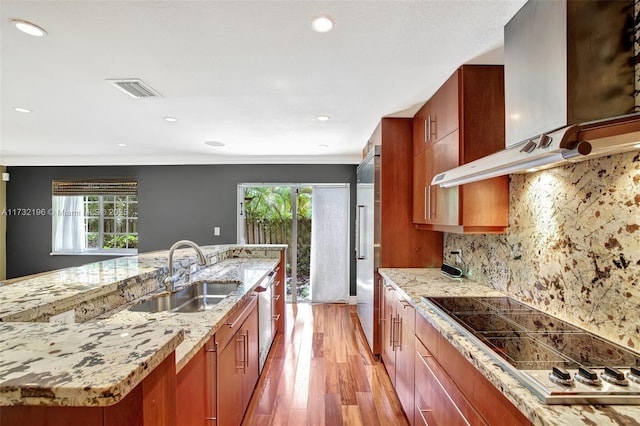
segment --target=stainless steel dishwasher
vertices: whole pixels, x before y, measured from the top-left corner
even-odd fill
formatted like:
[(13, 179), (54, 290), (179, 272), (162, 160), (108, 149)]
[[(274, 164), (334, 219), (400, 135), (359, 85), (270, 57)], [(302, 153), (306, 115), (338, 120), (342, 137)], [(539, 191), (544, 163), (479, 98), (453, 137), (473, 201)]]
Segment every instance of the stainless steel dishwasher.
[(274, 335), (273, 324), (272, 286), (276, 275), (275, 271), (271, 271), (268, 276), (263, 281), (255, 290), (258, 295), (259, 334), (259, 370), (261, 374), (263, 368), (273, 340)]

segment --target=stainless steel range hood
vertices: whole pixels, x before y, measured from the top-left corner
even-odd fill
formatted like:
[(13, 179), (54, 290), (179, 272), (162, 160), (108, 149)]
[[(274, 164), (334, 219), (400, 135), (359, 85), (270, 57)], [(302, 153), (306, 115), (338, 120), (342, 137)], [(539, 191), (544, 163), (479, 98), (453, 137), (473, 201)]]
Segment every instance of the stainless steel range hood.
[(505, 27), (505, 73), (506, 149), (491, 155), (436, 175), (431, 184), (449, 187), (502, 175), (538, 170), (605, 155), (631, 150), (640, 142), (638, 115), (626, 115), (634, 112), (634, 57), (632, 45), (633, 1), (529, 0)]
[(432, 185), (439, 185), (446, 188), (512, 173), (531, 172), (598, 157), (640, 149), (640, 113), (573, 125), (545, 133), (499, 152), (436, 175), (432, 181)]

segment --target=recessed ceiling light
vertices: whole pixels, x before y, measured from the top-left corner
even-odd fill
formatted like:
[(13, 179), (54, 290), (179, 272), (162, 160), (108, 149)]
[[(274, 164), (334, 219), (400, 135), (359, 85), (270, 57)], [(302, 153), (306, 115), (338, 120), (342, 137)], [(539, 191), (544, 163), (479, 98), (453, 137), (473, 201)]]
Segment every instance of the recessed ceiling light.
[(42, 28), (30, 22), (24, 20), (18, 19), (12, 19), (11, 21), (15, 26), (19, 30), (27, 34), (38, 37), (46, 35), (46, 31)]
[(220, 147), (225, 146), (225, 143), (218, 141), (205, 141), (204, 144), (211, 147)]
[(320, 145), (316, 145), (320, 148), (327, 148), (330, 146), (326, 144), (318, 144)]
[(328, 16), (324, 15), (316, 17), (312, 20), (312, 29), (317, 32), (323, 33), (331, 31), (334, 25), (333, 19)]
[(127, 147), (127, 144), (122, 143), (118, 143), (117, 146), (120, 147)]
[(26, 113), (30, 113), (33, 112), (29, 109), (21, 107), (14, 107), (14, 110), (17, 112)]
[(318, 117), (317, 115), (317, 120), (322, 121), (328, 121), (330, 118), (330, 116), (326, 115), (319, 115)]
[(164, 117), (164, 120), (168, 122), (176, 122), (177, 120), (177, 118), (173, 117)]

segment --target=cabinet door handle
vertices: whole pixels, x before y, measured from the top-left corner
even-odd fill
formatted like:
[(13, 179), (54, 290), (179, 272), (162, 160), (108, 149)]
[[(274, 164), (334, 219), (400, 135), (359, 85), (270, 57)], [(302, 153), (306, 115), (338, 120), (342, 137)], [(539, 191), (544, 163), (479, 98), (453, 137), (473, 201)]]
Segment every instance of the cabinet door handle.
[(434, 410), (428, 409), (423, 409), (417, 404), (416, 403), (416, 408), (425, 426), (429, 426), (429, 424), (424, 415), (426, 413), (432, 412)]
[(380, 324), (385, 321), (383, 309), (384, 304), (383, 303), (383, 298), (384, 280), (383, 282), (379, 282), (377, 287), (378, 293), (378, 324)]
[(244, 346), (245, 351), (244, 362), (245, 368), (249, 368), (249, 330), (246, 330), (245, 338), (246, 338)]
[(425, 198), (427, 205), (428, 206), (426, 210), (427, 214), (427, 219), (431, 220), (430, 219), (432, 218), (431, 209), (431, 187), (429, 184), (429, 186), (425, 188), (425, 189), (429, 190), (426, 192), (428, 193), (426, 197)]
[(390, 328), (390, 348), (391, 346), (393, 350), (395, 350), (394, 345), (394, 338), (395, 322), (391, 312), (390, 314), (389, 312), (390, 320), (389, 326)]
[(247, 307), (235, 318), (235, 320), (231, 323), (227, 323), (223, 324), (225, 325), (232, 329), (242, 320), (243, 320), (246, 312), (253, 308), (253, 305), (250, 300)]
[(281, 314), (277, 314), (272, 316), (273, 320), (278, 321), (280, 318)]
[(429, 134), (430, 130), (429, 129), (430, 125), (428, 124), (430, 121), (430, 119), (428, 119), (424, 121), (424, 142), (425, 144), (428, 143), (429, 138)]
[(280, 299), (281, 295), (280, 294), (276, 294), (278, 295), (273, 296), (273, 300), (278, 301)]
[(428, 219), (428, 215), (427, 198), (428, 200), (427, 186), (425, 186), (424, 189), (424, 198), (423, 215), (425, 220)]
[[(236, 369), (240, 370), (241, 368), (243, 375), (246, 371), (245, 366), (245, 362), (244, 358), (245, 352), (245, 335), (241, 333), (239, 337), (236, 340), (236, 344), (241, 344), (242, 346), (242, 359), (238, 360), (240, 365), (236, 364)], [(236, 351), (236, 356), (238, 353), (238, 351)]]
[(357, 205), (357, 214), (356, 219), (357, 223), (356, 228), (356, 256), (358, 260), (362, 260), (366, 259), (366, 256), (364, 244), (364, 225), (363, 221), (365, 210), (365, 205)]

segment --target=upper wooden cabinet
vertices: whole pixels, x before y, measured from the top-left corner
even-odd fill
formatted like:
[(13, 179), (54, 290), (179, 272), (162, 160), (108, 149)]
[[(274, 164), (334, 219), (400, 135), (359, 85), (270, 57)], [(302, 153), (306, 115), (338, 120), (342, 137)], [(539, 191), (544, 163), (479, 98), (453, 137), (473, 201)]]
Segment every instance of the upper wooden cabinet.
[(375, 187), (375, 200), (380, 202), (380, 228), (374, 232), (380, 232), (380, 243), (382, 248), (380, 252), (379, 267), (439, 267), (442, 262), (442, 234), (438, 232), (425, 232), (414, 227), (411, 212), (413, 202), (412, 185), (412, 160), (413, 124), (411, 118), (383, 118), (372, 135), (370, 145), (381, 145), (380, 160), (380, 178)]
[(455, 72), (414, 117), (414, 179), (413, 220), (418, 228), (423, 229), (460, 233), (504, 233), (508, 224), (508, 177), (504, 176), (446, 189), (431, 184), (432, 177), (441, 172), (475, 160), (503, 149), (504, 145), (504, 77), (502, 66), (486, 65), (464, 65)]

